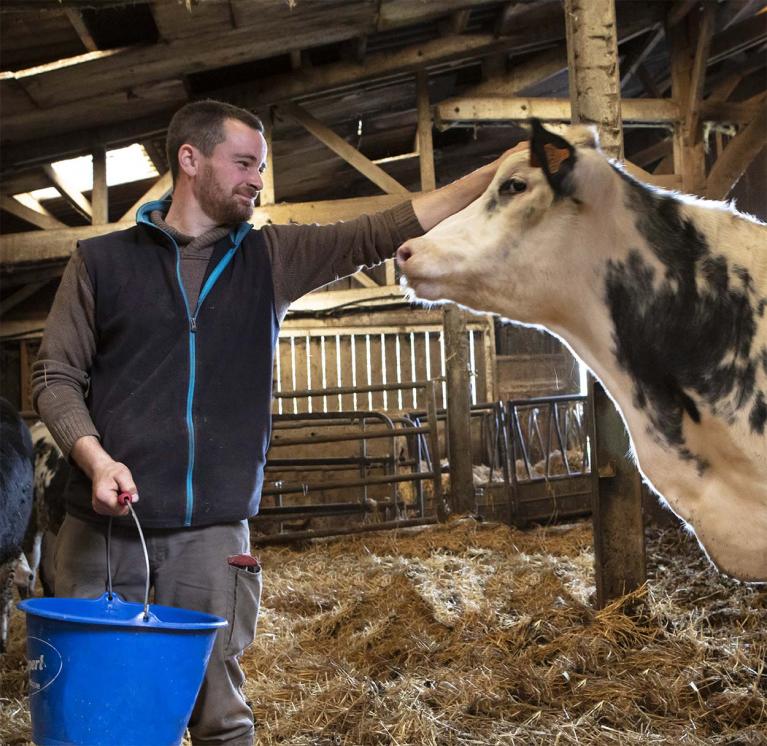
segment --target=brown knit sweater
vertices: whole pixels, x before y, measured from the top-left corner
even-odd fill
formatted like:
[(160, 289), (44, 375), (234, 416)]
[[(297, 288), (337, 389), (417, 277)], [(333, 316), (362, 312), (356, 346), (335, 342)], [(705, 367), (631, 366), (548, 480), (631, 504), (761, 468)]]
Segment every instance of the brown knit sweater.
[[(293, 301), (312, 290), (356, 271), (362, 266), (372, 266), (391, 256), (402, 242), (424, 232), (409, 201), (384, 212), (330, 225), (267, 225), (262, 229), (271, 261), (276, 315), (281, 322)], [(81, 253), (76, 250), (66, 268), (47, 321), (38, 357), (32, 368), (32, 393), (34, 406), (67, 458), (75, 442), (81, 437), (89, 435), (99, 437), (85, 403), (89, 382), (89, 371), (97, 349), (93, 289)], [(161, 212), (152, 212), (151, 220), (174, 237), (181, 251), (180, 274), (191, 308), (196, 305), (202, 282), (215, 242), (230, 231), (223, 225), (197, 237), (186, 236), (164, 222)]]

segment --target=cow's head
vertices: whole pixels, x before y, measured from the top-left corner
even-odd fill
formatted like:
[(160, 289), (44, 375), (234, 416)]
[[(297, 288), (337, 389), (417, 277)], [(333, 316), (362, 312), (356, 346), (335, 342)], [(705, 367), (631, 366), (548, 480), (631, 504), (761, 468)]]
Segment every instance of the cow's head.
[[(502, 163), (486, 192), (462, 211), (445, 220), (423, 236), (407, 241), (397, 251), (397, 261), (413, 293), (422, 300), (435, 301), (449, 299), (478, 310), (497, 312), (524, 322), (546, 323), (549, 312), (540, 305), (547, 288), (555, 296), (557, 287), (572, 278), (573, 267), (588, 257), (578, 257), (583, 243), (576, 234), (584, 230), (583, 221), (577, 219), (584, 214), (605, 215), (614, 196), (615, 173), (603, 154), (598, 150), (595, 130), (589, 127), (577, 126), (566, 128), (564, 138), (533, 120), (529, 149), (510, 154)], [(555, 303), (545, 303), (556, 316)]]

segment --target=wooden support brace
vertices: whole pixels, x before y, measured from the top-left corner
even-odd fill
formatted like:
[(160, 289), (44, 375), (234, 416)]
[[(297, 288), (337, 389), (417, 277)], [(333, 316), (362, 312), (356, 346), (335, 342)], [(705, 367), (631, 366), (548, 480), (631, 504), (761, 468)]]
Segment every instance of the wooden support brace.
[(84, 197), (82, 193), (57, 172), (51, 164), (47, 164), (42, 168), (50, 181), (59, 192), (77, 211), (90, 220), (92, 217), (92, 208), (90, 202)]
[(66, 225), (49, 214), (43, 213), (26, 206), (14, 198), (6, 195), (0, 195), (0, 208), (20, 218), (30, 224), (42, 229), (47, 230), (66, 227)]
[(48, 283), (46, 282), (40, 282), (27, 285), (22, 287), (6, 297), (3, 297), (0, 303), (0, 315), (4, 314), (8, 311), (34, 294)]
[(767, 98), (762, 103), (761, 111), (753, 121), (729, 143), (713, 166), (706, 182), (706, 196), (712, 199), (724, 199), (730, 192), (747, 168), (750, 163), (767, 144)]
[(407, 189), (334, 132), (315, 118), (304, 109), (295, 103), (285, 103), (279, 105), (278, 112), (286, 114), (298, 122), (321, 142), (387, 193), (391, 194), (410, 195)]
[(170, 170), (160, 177), (159, 177), (150, 189), (129, 208), (129, 210), (121, 217), (119, 222), (133, 221), (139, 208), (147, 202), (162, 199), (172, 190), (172, 174)]

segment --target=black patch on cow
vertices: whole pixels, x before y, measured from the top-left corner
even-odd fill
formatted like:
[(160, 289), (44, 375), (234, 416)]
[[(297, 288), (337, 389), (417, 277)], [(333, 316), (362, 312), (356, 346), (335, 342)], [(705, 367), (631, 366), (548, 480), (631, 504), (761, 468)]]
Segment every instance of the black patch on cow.
[(488, 201), (486, 207), (486, 211), (490, 216), (497, 210), (498, 206), (498, 201), (495, 196), (491, 196)]
[[(696, 461), (700, 473), (707, 467), (705, 461), (689, 451), (684, 441), (682, 426), (684, 413), (695, 423), (701, 422), (700, 405), (704, 403), (713, 408), (725, 398), (737, 410), (753, 399), (759, 358), (751, 353), (756, 331), (755, 310), (758, 304), (752, 277), (744, 267), (730, 266), (724, 256), (712, 253), (704, 235), (683, 215), (678, 200), (644, 186), (615, 168), (626, 184), (627, 207), (636, 215), (636, 227), (664, 268), (662, 278), (637, 248), (630, 251), (625, 261), (608, 261), (606, 279), (606, 299), (614, 325), (615, 353), (619, 364), (633, 378), (635, 389), (633, 399), (638, 408), (644, 409), (666, 443), (675, 447), (681, 458)], [(752, 431), (763, 433), (762, 407), (756, 402), (750, 420)]]
[(750, 412), (749, 418), (749, 422), (752, 432), (764, 434), (765, 428), (765, 424), (767, 421), (767, 405), (763, 391), (759, 391), (755, 398), (755, 402)]

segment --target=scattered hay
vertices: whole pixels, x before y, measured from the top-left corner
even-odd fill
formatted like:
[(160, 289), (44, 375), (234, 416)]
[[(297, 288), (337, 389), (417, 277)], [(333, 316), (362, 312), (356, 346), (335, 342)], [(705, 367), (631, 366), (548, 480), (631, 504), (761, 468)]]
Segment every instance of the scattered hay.
[[(425, 529), (313, 542), (302, 549), (271, 548), (261, 553), (266, 580), (257, 640), (242, 659), (248, 676), (245, 690), (253, 705), (261, 744), (602, 744), (767, 744), (767, 592), (716, 575), (693, 540), (681, 532), (653, 530), (648, 536), (649, 584), (598, 612), (593, 607), (593, 559), (590, 523), (522, 531), (467, 520)], [(3, 694), (0, 739), (8, 743), (29, 732), (24, 697), (22, 621), (15, 615), (11, 645), (0, 675)]]

